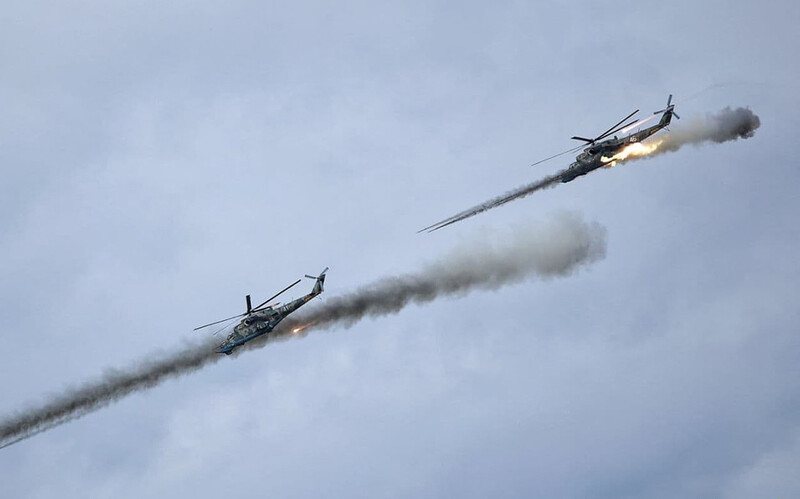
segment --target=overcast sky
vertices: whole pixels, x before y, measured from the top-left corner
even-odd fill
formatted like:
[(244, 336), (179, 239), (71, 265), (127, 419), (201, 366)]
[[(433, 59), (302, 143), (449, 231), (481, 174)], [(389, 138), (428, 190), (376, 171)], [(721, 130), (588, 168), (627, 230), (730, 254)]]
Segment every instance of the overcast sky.
[[(406, 309), (399, 315), (317, 333), (220, 362), (0, 451), (0, 496), (5, 497), (510, 497), (800, 497), (800, 238), (797, 152), (800, 3), (790, 1), (649, 3), (425, 2), (56, 2), (7, 2), (0, 11), (0, 321), (0, 416), (43, 402), (50, 395), (198, 338), (192, 327), (243, 311), (245, 293), (259, 302), (299, 277), (330, 265), (326, 294), (342, 294), (384, 276), (416, 271), (448, 250), (497, 232), (573, 212), (607, 228), (607, 257), (566, 279), (534, 281)], [(427, 236), (415, 230), (568, 165), (569, 156), (530, 168), (528, 164), (572, 146), (569, 136), (598, 134), (633, 109), (662, 109), (670, 92), (683, 119), (732, 106), (751, 106), (763, 123), (751, 140), (694, 148), (592, 173)]]

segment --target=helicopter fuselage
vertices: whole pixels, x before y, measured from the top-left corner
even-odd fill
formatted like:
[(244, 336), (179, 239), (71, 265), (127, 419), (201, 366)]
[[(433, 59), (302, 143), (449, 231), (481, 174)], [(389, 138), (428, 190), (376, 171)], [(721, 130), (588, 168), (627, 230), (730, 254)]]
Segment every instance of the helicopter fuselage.
[(637, 142), (641, 142), (669, 125), (673, 114), (672, 109), (668, 108), (657, 124), (646, 128), (621, 138), (616, 137), (592, 144), (581, 152), (567, 169), (562, 172), (561, 183), (567, 183), (596, 169), (608, 165), (611, 161), (602, 159), (612, 157), (628, 146)]
[(325, 279), (321, 276), (312, 292), (279, 307), (269, 307), (251, 312), (234, 327), (233, 331), (223, 343), (217, 348), (217, 352), (230, 355), (234, 349), (256, 338), (272, 331), (286, 317), (322, 292), (321, 281)]

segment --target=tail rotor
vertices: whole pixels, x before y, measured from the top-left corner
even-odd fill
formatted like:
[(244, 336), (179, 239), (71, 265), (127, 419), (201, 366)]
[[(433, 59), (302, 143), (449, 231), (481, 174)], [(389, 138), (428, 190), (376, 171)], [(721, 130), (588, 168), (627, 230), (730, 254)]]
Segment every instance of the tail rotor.
[(672, 114), (676, 119), (680, 119), (680, 117), (674, 111), (674, 104), (671, 103), (673, 95), (669, 93), (669, 95), (666, 107), (662, 110), (656, 111), (653, 114), (655, 115), (668, 112)]
[(316, 295), (322, 293), (326, 274), (329, 269), (327, 266), (318, 276), (314, 276), (306, 274), (305, 277), (308, 278), (313, 279), (316, 281), (313, 289), (311, 293)]

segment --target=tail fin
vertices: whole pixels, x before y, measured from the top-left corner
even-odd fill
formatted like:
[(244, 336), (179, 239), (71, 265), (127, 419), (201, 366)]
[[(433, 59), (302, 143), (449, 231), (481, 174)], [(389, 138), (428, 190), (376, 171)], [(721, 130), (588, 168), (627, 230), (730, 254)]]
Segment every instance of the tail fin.
[(314, 295), (317, 295), (323, 292), (323, 287), (325, 279), (326, 273), (328, 270), (328, 266), (317, 276), (305, 275), (305, 277), (316, 280), (316, 281), (311, 293)]
[(656, 114), (663, 113), (659, 124), (663, 126), (668, 126), (673, 116), (677, 119), (681, 119), (674, 111), (675, 105), (671, 103), (673, 95), (671, 93), (668, 98), (667, 104), (665, 108), (660, 110), (653, 113)]

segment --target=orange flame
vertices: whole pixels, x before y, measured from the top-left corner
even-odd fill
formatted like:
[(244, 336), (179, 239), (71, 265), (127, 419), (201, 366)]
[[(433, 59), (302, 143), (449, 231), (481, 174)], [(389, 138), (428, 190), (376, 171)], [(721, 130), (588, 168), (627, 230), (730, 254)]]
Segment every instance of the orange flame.
[(296, 327), (291, 330), (292, 334), (297, 334), (301, 332), (314, 324), (317, 321), (314, 321), (309, 323), (299, 326)]
[(601, 156), (601, 161), (606, 164), (605, 166), (610, 167), (616, 165), (618, 161), (622, 161), (631, 156), (645, 156), (652, 153), (657, 150), (660, 145), (662, 144), (663, 140), (659, 140), (650, 144), (645, 144), (641, 142), (636, 142), (629, 145), (622, 149), (621, 151), (610, 157)]

